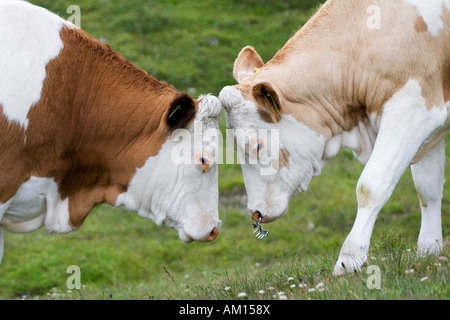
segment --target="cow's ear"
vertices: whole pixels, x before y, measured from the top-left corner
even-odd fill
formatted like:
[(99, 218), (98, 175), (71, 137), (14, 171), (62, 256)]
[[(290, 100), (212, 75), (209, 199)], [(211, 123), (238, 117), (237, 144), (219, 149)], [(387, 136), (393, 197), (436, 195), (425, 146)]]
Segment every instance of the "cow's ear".
[(274, 88), (270, 83), (266, 82), (261, 83), (257, 84), (252, 88), (252, 94), (255, 100), (257, 105), (258, 111), (262, 119), (270, 123), (275, 123), (279, 122), (281, 118), (282, 106), (281, 107), (279, 96)]
[(264, 62), (252, 46), (247, 46), (242, 49), (234, 63), (233, 74), (235, 80), (239, 83), (245, 79), (251, 76), (256, 73), (258, 69), (264, 66)]
[(166, 122), (170, 130), (174, 130), (180, 128), (187, 128), (194, 119), (196, 115), (197, 111), (197, 106), (193, 99), (188, 95), (182, 92), (178, 97), (174, 99), (170, 106), (166, 115)]

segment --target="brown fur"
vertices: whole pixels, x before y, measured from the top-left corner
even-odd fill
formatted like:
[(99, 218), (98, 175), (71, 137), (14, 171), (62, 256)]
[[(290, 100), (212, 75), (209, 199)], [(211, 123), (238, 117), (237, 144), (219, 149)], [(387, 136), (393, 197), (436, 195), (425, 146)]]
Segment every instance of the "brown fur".
[(280, 121), (281, 117), (282, 109), (279, 100), (278, 95), (271, 84), (267, 83), (259, 83), (252, 88), (252, 95), (256, 102), (258, 107), (258, 111), (262, 119), (270, 123), (276, 123)]
[[(28, 113), (29, 124), (26, 133), (26, 143), (24, 147), (24, 130), (14, 123), (10, 123), (0, 114), (1, 151), (8, 157), (1, 157), (0, 174), (2, 185), (0, 192), (0, 201), (4, 202), (13, 196), (21, 184), (32, 176), (54, 178), (58, 185), (62, 199), (69, 198), (69, 213), (71, 226), (78, 228), (94, 206), (104, 202), (114, 205), (119, 194), (125, 191), (137, 168), (142, 167), (149, 157), (156, 155), (172, 129), (189, 124), (195, 116), (198, 103), (167, 84), (158, 81), (126, 60), (107, 45), (102, 44), (81, 30), (63, 28), (60, 34), (64, 47), (57, 58), (49, 62), (46, 68), (47, 76), (44, 82), (40, 100)], [(168, 120), (169, 111), (174, 102), (183, 106), (174, 119)]]
[(274, 169), (276, 170), (280, 170), (283, 168), (288, 168), (289, 170), (290, 166), (289, 161), (290, 155), (289, 151), (285, 148), (280, 148), (278, 160), (272, 160), (272, 164)]
[(414, 27), (416, 32), (420, 33), (421, 32), (426, 32), (428, 31), (428, 27), (423, 18), (421, 16), (416, 18)]
[(3, 113), (3, 107), (0, 103), (0, 150), (2, 150), (2, 155), (0, 158), (0, 181), (3, 181), (0, 185), (0, 203), (4, 203), (14, 196), (18, 187), (22, 184), (23, 174), (27, 165), (27, 161), (23, 156), (23, 147), (25, 136), (24, 130), (20, 125), (15, 122), (10, 122)]
[(444, 101), (447, 102), (450, 100), (450, 64), (449, 64), (446, 71), (444, 75), (443, 87), (444, 95)]

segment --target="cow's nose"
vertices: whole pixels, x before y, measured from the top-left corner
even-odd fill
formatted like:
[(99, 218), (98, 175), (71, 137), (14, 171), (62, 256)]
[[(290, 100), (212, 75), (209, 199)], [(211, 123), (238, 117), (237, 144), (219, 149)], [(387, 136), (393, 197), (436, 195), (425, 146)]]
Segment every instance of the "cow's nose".
[(207, 238), (207, 241), (210, 242), (216, 239), (219, 233), (218, 229), (215, 227), (214, 227)]
[(252, 214), (252, 219), (257, 222), (261, 221), (260, 220), (262, 221), (262, 216), (260, 212), (258, 211), (254, 211)]
[(252, 219), (257, 222), (268, 223), (273, 221), (276, 220), (276, 217), (265, 216), (260, 213), (261, 212), (257, 210), (252, 213)]

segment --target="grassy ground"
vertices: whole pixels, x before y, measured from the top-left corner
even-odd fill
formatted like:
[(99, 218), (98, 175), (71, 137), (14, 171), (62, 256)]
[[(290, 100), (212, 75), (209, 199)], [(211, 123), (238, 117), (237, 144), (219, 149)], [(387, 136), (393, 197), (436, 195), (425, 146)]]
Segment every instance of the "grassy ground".
[[(444, 191), (443, 209), (444, 251), (439, 257), (420, 259), (415, 256), (416, 242), (420, 224), (420, 210), (409, 171), (404, 175), (391, 199), (380, 214), (373, 233), (369, 264), (380, 267), (380, 289), (368, 289), (372, 274), (364, 267), (363, 273), (335, 279), (330, 275), (341, 245), (352, 226), (356, 211), (355, 186), (363, 167), (347, 151), (343, 151), (326, 165), (320, 177), (314, 178), (307, 192), (293, 199), (285, 217), (265, 227), (271, 232), (265, 240), (257, 240), (252, 233), (251, 221), (245, 212), (245, 194), (240, 168), (235, 165), (220, 165), (220, 215), (223, 223), (221, 235), (214, 242), (183, 244), (172, 229), (161, 227), (130, 212), (105, 206), (96, 207), (79, 231), (66, 235), (48, 235), (42, 230), (22, 235), (5, 233), (5, 255), (0, 270), (0, 299), (56, 299), (286, 299), (450, 299), (449, 258), (450, 193), (448, 187)], [(233, 60), (244, 45), (254, 45), (266, 62), (308, 18), (317, 5), (317, 1), (277, 1), (235, 0), (226, 2), (217, 0), (191, 1), (143, 1), (138, 5), (134, 2), (122, 0), (98, 1), (94, 0), (64, 1), (36, 0), (32, 2), (44, 6), (67, 18), (66, 8), (74, 3), (80, 6), (82, 27), (97, 38), (101, 38), (131, 61), (155, 76), (195, 95), (208, 92), (217, 95), (223, 86), (234, 83), (231, 74)], [(80, 266), (82, 289), (68, 290), (66, 282), (70, 275), (66, 272), (69, 265)], [(450, 167), (446, 165), (446, 181), (450, 180)]]

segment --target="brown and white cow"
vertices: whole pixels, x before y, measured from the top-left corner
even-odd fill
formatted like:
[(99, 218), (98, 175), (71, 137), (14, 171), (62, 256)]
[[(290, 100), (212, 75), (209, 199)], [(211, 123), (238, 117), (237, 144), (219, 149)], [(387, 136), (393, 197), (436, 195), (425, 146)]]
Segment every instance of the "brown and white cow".
[[(334, 270), (335, 276), (350, 271), (358, 271), (366, 261), (372, 230), (378, 213), (392, 194), (394, 186), (410, 164), (422, 211), (422, 221), (418, 242), (418, 253), (423, 254), (435, 254), (442, 249), (441, 203), (444, 181), (445, 144), (443, 139), (450, 129), (450, 0), (329, 0), (321, 8), (286, 44), (266, 65), (252, 47), (244, 47), (235, 62), (233, 74), (239, 85), (224, 87), (219, 97), (227, 112), (228, 127), (245, 132), (265, 129), (277, 133), (278, 140), (259, 138), (237, 141), (238, 149), (245, 152), (248, 158), (271, 159), (275, 174), (261, 174), (261, 165), (242, 164), (242, 168), (248, 197), (248, 208), (254, 219), (269, 222), (285, 214), (290, 200), (297, 192), (305, 191), (312, 177), (319, 175), (327, 159), (336, 155), (341, 148), (350, 148), (361, 162), (366, 164), (356, 187), (358, 206), (357, 216), (353, 228), (344, 243)], [(267, 152), (276, 141), (277, 152)]]
[(3, 250), (2, 230), (14, 232), (28, 232), (44, 226), (46, 231), (52, 233), (65, 233), (78, 229), (94, 206), (103, 203), (116, 207), (120, 205), (154, 221), (175, 228), (183, 241), (211, 241), (217, 236), (221, 225), (218, 215), (218, 170), (210, 155), (201, 153), (187, 155), (191, 162), (174, 162), (172, 151), (179, 142), (171, 138), (177, 129), (192, 132), (194, 127), (204, 130), (217, 128), (221, 105), (217, 98), (209, 96), (196, 100), (159, 81), (125, 60), (122, 56), (66, 21), (44, 9), (22, 1), (0, 1), (0, 142), (0, 243)]

